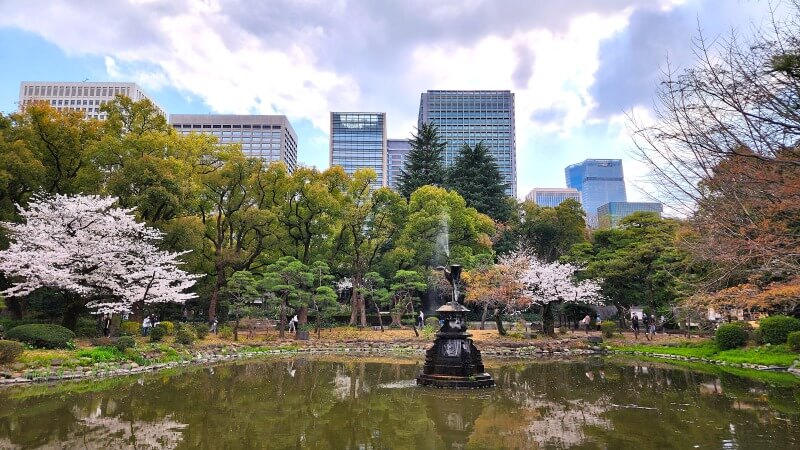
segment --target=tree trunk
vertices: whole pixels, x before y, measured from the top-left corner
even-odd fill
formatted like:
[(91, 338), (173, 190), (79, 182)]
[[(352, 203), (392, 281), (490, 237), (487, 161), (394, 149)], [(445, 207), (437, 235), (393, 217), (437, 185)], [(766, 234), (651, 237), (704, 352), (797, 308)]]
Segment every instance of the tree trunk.
[(502, 316), (500, 308), (495, 308), (494, 313), (494, 317), (498, 331), (501, 336), (505, 336), (506, 335), (506, 331), (503, 326), (502, 320)]
[(65, 294), (67, 301), (67, 305), (64, 311), (62, 322), (62, 326), (74, 331), (75, 331), (79, 314), (81, 313), (84, 307), (84, 303), (70, 294)]
[(298, 314), (298, 318), (299, 324), (306, 324), (308, 321), (308, 306), (304, 305), (299, 308)]
[(401, 319), (402, 315), (402, 313), (392, 311), (390, 315), (391, 317), (391, 322), (390, 327), (395, 327), (399, 328), (402, 327)]
[(216, 317), (218, 300), (219, 293), (221, 289), (225, 282), (224, 268), (218, 264), (216, 268), (217, 272), (215, 283), (211, 295), (208, 313), (208, 319), (211, 321)]
[(280, 321), (279, 338), (285, 338), (285, 331), (287, 320), (286, 316), (287, 298), (288, 294), (284, 294), (283, 300), (282, 300), (280, 308)]
[(5, 298), (6, 307), (6, 311), (10, 311), (12, 319), (18, 320), (23, 318), (23, 311), (22, 302), (17, 298), (15, 297)]
[(238, 333), (240, 321), (239, 315), (237, 313), (235, 320), (233, 334), (234, 332), (234, 339), (237, 343), (238, 341)]
[(383, 325), (381, 312), (377, 303), (378, 302), (374, 302), (374, 305), (377, 312), (380, 329), (381, 332), (384, 332), (384, 328)]
[(554, 320), (552, 312), (552, 307), (551, 303), (547, 303), (542, 306), (542, 310), (543, 332), (550, 336), (555, 336), (554, 327)]
[(480, 330), (485, 330), (485, 323), (488, 315), (488, 311), (489, 305), (488, 303), (484, 303), (480, 326)]
[(366, 300), (363, 295), (359, 295), (359, 305), (360, 319), (361, 327), (366, 327), (367, 325), (366, 312)]
[(358, 291), (355, 281), (353, 283), (350, 302), (351, 308), (351, 315), (349, 323), (350, 326), (356, 326), (357, 322), (358, 312)]

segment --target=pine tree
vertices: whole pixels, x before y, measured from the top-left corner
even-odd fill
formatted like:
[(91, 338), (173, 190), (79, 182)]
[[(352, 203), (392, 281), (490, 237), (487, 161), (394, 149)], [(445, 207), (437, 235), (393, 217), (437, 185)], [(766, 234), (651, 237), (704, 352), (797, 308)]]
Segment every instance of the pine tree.
[(443, 155), (446, 143), (439, 140), (438, 131), (435, 124), (423, 123), (409, 141), (411, 145), (411, 149), (407, 157), (404, 167), (401, 171), (398, 184), (398, 190), (405, 198), (410, 198), (411, 194), (421, 186), (430, 185), (442, 186), (445, 181), (446, 173), (443, 161)]
[(453, 164), (448, 170), (447, 183), (447, 188), (455, 190), (466, 200), (467, 206), (473, 207), (478, 211), (488, 215), (494, 219), (505, 222), (508, 218), (510, 213), (510, 205), (506, 198), (505, 193), (506, 187), (493, 156), (489, 153), (489, 149), (483, 142), (479, 142), (472, 147), (465, 143), (460, 150)]

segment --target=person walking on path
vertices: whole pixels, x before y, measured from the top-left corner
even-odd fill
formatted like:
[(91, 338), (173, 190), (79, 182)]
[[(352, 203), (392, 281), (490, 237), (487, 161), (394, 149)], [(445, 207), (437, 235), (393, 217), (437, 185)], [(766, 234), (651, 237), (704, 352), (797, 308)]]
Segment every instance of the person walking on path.
[(146, 316), (143, 321), (142, 324), (142, 335), (143, 337), (147, 337), (152, 324), (149, 316)]
[(651, 337), (651, 339), (655, 339), (656, 327), (656, 319), (655, 315), (651, 315), (648, 327), (648, 331)]
[(581, 321), (581, 325), (584, 329), (586, 334), (588, 335), (589, 327), (590, 327), (591, 319), (590, 315), (587, 314)]
[(419, 314), (419, 328), (424, 328), (425, 323), (424, 322), (424, 315), (423, 311), (420, 311)]
[(211, 323), (211, 327), (210, 331), (214, 334), (216, 335), (218, 332), (218, 321), (215, 316)]
[(637, 314), (633, 314), (631, 319), (632, 321), (632, 328), (636, 339), (638, 340), (638, 335), (640, 330), (639, 319)]
[(288, 331), (292, 332), (296, 332), (297, 329), (298, 317), (296, 314), (291, 318), (289, 325), (289, 329)]

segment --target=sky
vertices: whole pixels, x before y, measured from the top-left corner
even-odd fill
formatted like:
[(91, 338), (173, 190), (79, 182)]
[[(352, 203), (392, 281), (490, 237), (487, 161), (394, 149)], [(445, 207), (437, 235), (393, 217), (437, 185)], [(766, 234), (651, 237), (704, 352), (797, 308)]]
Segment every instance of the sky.
[(515, 92), (518, 194), (521, 198), (534, 187), (565, 187), (564, 167), (588, 158), (622, 158), (629, 200), (646, 200), (645, 167), (631, 156), (628, 115), (650, 118), (654, 94), (667, 63), (678, 71), (695, 65), (692, 44), (700, 29), (707, 39), (723, 39), (733, 31), (745, 36), (769, 21), (772, 10), (782, 11), (778, 0), (436, 0), (57, 0), (0, 0), (0, 113), (16, 111), (20, 81), (135, 81), (168, 113), (287, 114), (299, 137), (299, 161), (305, 165), (328, 168), (329, 111), (386, 111), (389, 138), (409, 138), (416, 124), (421, 92), (437, 89), (495, 89)]

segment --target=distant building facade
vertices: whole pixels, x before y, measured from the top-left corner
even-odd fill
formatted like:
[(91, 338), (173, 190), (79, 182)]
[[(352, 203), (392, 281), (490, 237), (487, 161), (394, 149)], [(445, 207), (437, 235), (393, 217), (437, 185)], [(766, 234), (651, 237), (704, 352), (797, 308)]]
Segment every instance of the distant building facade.
[(550, 207), (554, 207), (559, 205), (564, 201), (571, 198), (579, 203), (582, 203), (581, 194), (577, 189), (571, 188), (533, 188), (526, 196), (526, 200), (533, 202), (539, 206)]
[(330, 166), (342, 166), (346, 173), (352, 174), (360, 169), (367, 168), (375, 170), (378, 179), (372, 184), (374, 188), (388, 186), (387, 157), (386, 114), (382, 112), (331, 112), (330, 155)]
[(411, 149), (411, 143), (406, 139), (387, 139), (387, 158), (388, 180), (388, 186), (393, 189), (397, 190), (401, 170), (404, 168), (406, 159)]
[(146, 98), (151, 101), (162, 115), (166, 116), (165, 112), (135, 83), (125, 82), (44, 82), (24, 81), (20, 83), (19, 102), (20, 109), (35, 102), (44, 102), (60, 111), (79, 111), (84, 113), (85, 117), (103, 120), (106, 119), (106, 114), (100, 111), (100, 107), (105, 103), (113, 100), (116, 95), (125, 95), (134, 101), (138, 101)]
[(623, 218), (637, 212), (652, 212), (657, 213), (660, 217), (663, 210), (662, 204), (658, 202), (610, 202), (600, 206), (597, 210), (598, 222), (598, 227), (602, 229), (617, 228)]
[(510, 91), (496, 90), (467, 91), (461, 90), (430, 90), (421, 94), (418, 127), (425, 123), (432, 123), (437, 126), (441, 140), (446, 142), (444, 161), (446, 167), (450, 168), (464, 143), (473, 146), (482, 140), (494, 158), (506, 187), (506, 195), (517, 197), (515, 122), (515, 111), (514, 94)]
[(293, 173), (297, 166), (298, 156), (298, 138), (291, 124), (285, 115), (218, 115), (196, 114), (171, 114), (168, 121), (176, 131), (182, 134), (198, 133), (207, 134), (217, 137), (220, 144), (241, 144), (243, 153), (248, 156), (261, 158), (269, 162), (281, 161), (285, 164), (289, 173)]
[(600, 206), (610, 202), (626, 202), (627, 200), (622, 163), (621, 159), (588, 159), (582, 162), (565, 167), (565, 174), (567, 186), (580, 191), (588, 226), (597, 227), (597, 210)]

